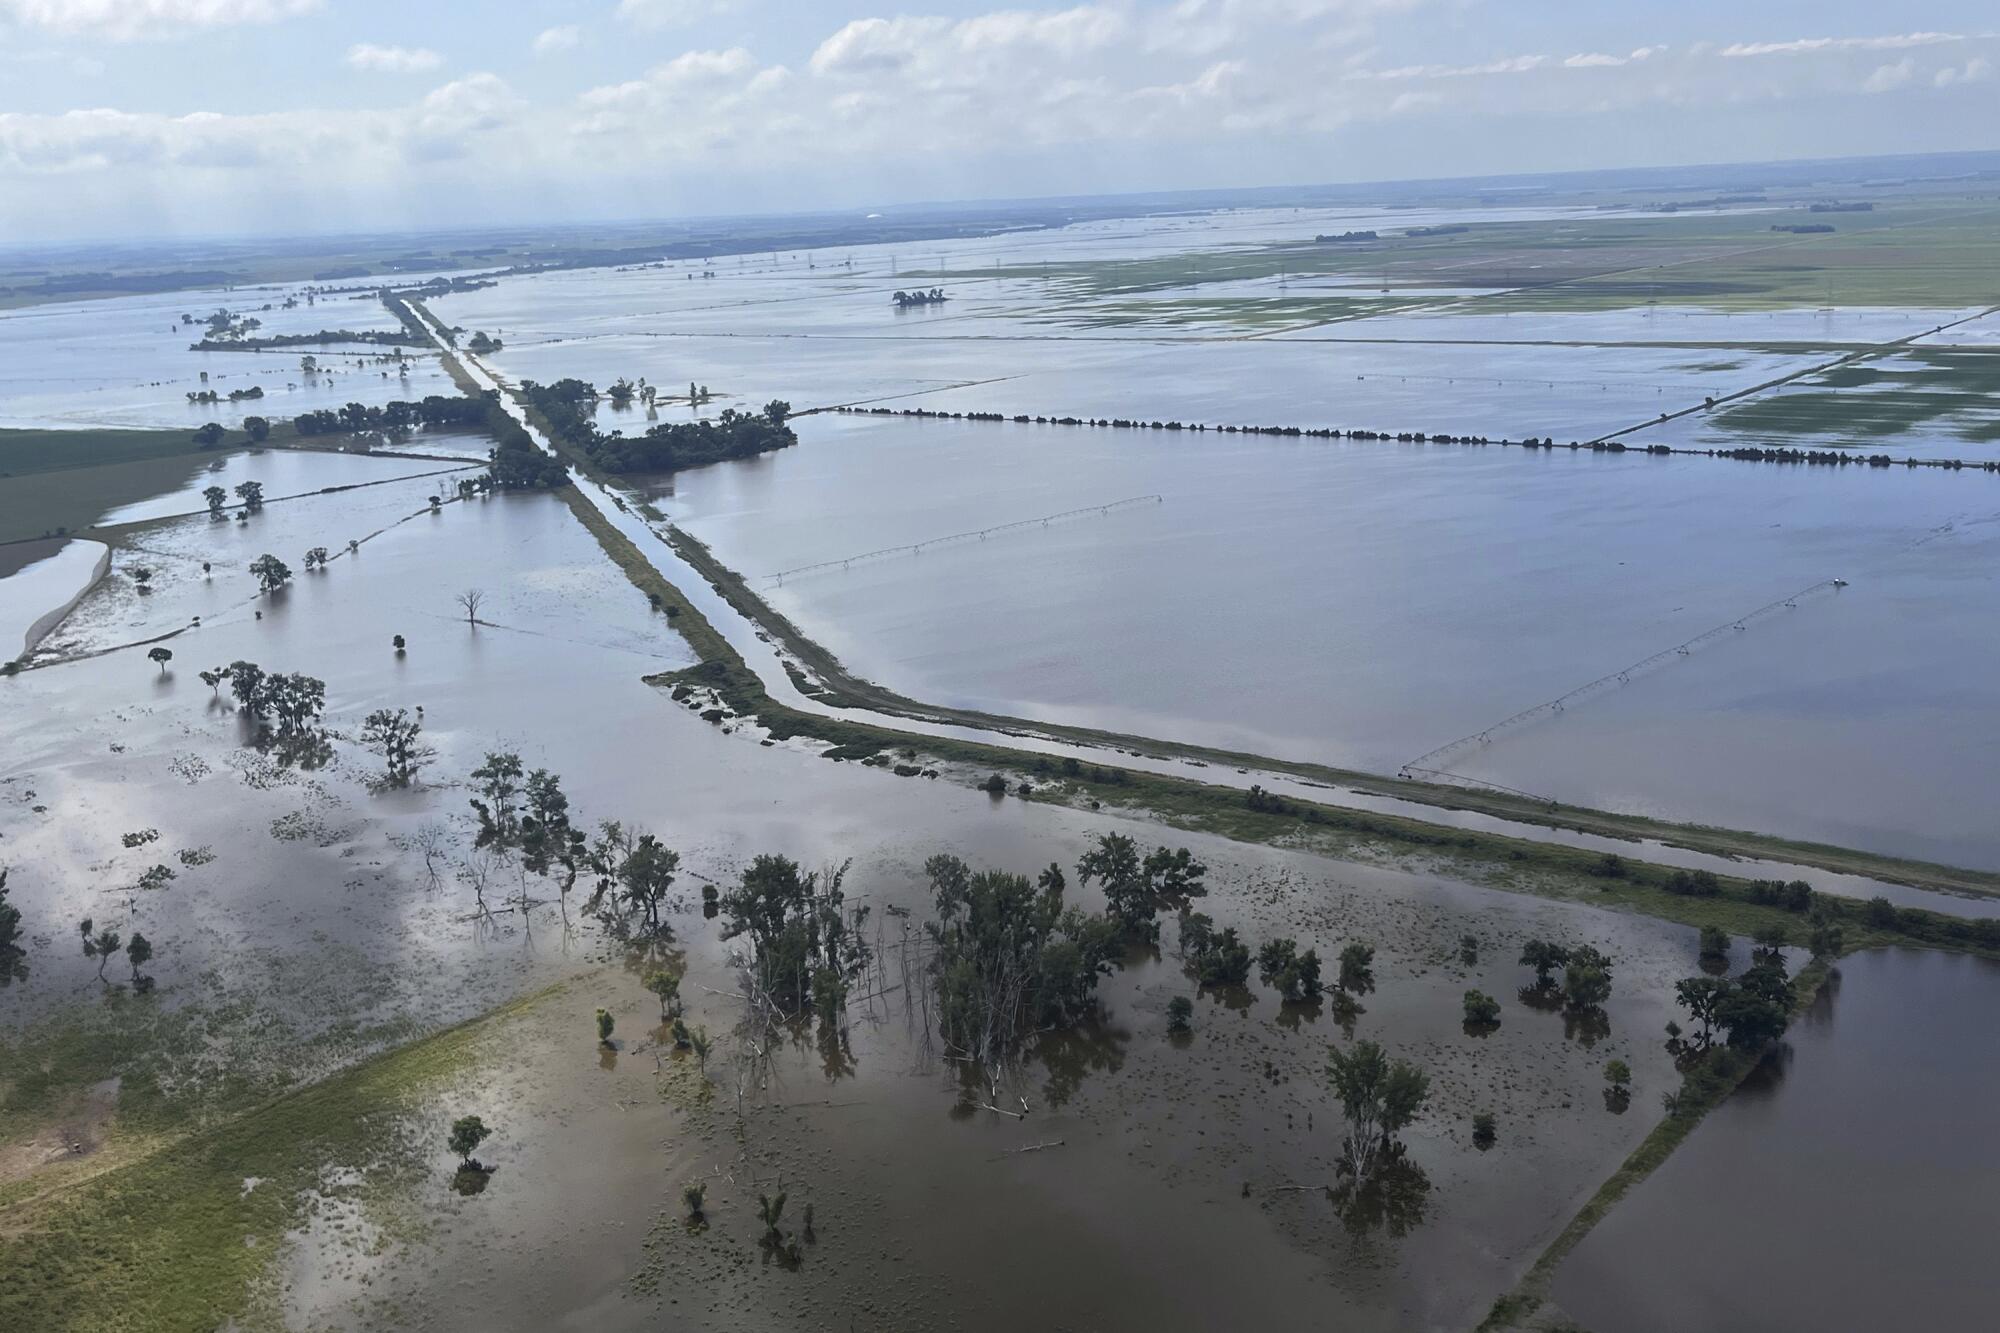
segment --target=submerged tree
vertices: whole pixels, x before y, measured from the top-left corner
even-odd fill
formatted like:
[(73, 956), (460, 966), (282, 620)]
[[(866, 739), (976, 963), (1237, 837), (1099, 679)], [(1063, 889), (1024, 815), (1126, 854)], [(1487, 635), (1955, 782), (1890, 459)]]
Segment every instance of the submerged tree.
[(1078, 877), (1086, 885), (1100, 880), (1108, 914), (1127, 940), (1148, 943), (1158, 941), (1158, 912), (1186, 908), (1192, 899), (1205, 896), (1205, 867), (1184, 847), (1171, 851), (1158, 847), (1141, 861), (1135, 841), (1121, 833), (1100, 835), (1097, 846), (1078, 860)]
[(263, 488), (261, 483), (256, 481), (246, 481), (237, 485), (234, 489), (236, 495), (241, 499), (244, 511), (255, 512), (261, 510), (263, 503)]
[(762, 854), (743, 873), (738, 885), (721, 896), (720, 906), (725, 922), (722, 939), (747, 938), (751, 950), (746, 961), (755, 989), (789, 1015), (798, 1016), (809, 1002), (825, 1022), (844, 1005), (848, 982), (865, 966), (869, 952), (857, 932), (867, 913), (866, 907), (847, 912), (842, 885), (850, 863), (803, 874), (797, 863), (780, 855)]
[(465, 612), (469, 625), (477, 625), (479, 612), (485, 601), (486, 595), (483, 590), (476, 588), (468, 588), (457, 594), (454, 600)]
[(1372, 945), (1357, 941), (1344, 946), (1340, 954), (1338, 975), (1336, 983), (1340, 990), (1351, 995), (1366, 994), (1374, 989), (1372, 966), (1375, 951)]
[(290, 570), (276, 555), (266, 553), (250, 564), (249, 570), (258, 580), (261, 592), (270, 593), (280, 588), (293, 577)]
[(1500, 1004), (1495, 998), (1476, 989), (1469, 989), (1463, 993), (1463, 1025), (1468, 1034), (1481, 1035), (1490, 1033), (1499, 1026), (1501, 1011)]
[(158, 664), (162, 678), (166, 675), (167, 665), (173, 658), (172, 650), (157, 646), (148, 651), (148, 659)]
[(1318, 1001), (1322, 995), (1321, 968), (1319, 957), (1314, 949), (1299, 950), (1296, 941), (1287, 936), (1267, 941), (1258, 952), (1259, 975), (1264, 984), (1277, 990), (1281, 998), (1288, 1003), (1310, 1003)]
[(141, 975), (142, 967), (152, 959), (154, 951), (152, 945), (143, 934), (135, 930), (126, 946), (126, 954), (135, 987), (141, 984), (144, 980)]
[(1603, 952), (1591, 946), (1579, 946), (1570, 952), (1565, 965), (1565, 1006), (1573, 1011), (1600, 1008), (1611, 995), (1611, 961)]
[(1429, 1076), (1410, 1062), (1391, 1058), (1378, 1043), (1362, 1039), (1346, 1050), (1329, 1047), (1328, 1077), (1347, 1125), (1340, 1166), (1341, 1173), (1358, 1185), (1364, 1185), (1396, 1143), (1396, 1136), (1414, 1119), (1428, 1098)]
[(1566, 947), (1541, 939), (1531, 939), (1524, 944), (1519, 961), (1521, 965), (1532, 967), (1536, 973), (1535, 986), (1539, 989), (1551, 989), (1554, 984), (1550, 975), (1554, 970), (1565, 966), (1569, 960), (1570, 952)]
[(1070, 1028), (1094, 1009), (1097, 983), (1114, 965), (1115, 928), (1104, 918), (1064, 905), (1065, 880), (1058, 866), (1050, 865), (1036, 881), (1006, 872), (975, 872), (955, 856), (937, 855), (926, 861), (936, 916), (927, 926), (934, 948), (930, 971), (939, 1001), (939, 1032), (953, 1049), (992, 1078), (1026, 1038), (1037, 1031)]
[(374, 711), (365, 718), (361, 735), (362, 743), (385, 761), (387, 782), (393, 787), (408, 787), (424, 764), (434, 757), (435, 751), (420, 739), (422, 729), (420, 721), (410, 716), (403, 708), (392, 711), (385, 709)]
[(523, 766), (519, 754), (512, 752), (488, 752), (482, 764), (470, 772), (478, 793), (469, 803), (478, 816), (480, 826), (476, 846), (510, 848), (518, 841), (520, 830), (520, 814), (517, 803), (522, 791)]
[(209, 485), (202, 493), (211, 518), (219, 520), (223, 518), (229, 492), (219, 485)]

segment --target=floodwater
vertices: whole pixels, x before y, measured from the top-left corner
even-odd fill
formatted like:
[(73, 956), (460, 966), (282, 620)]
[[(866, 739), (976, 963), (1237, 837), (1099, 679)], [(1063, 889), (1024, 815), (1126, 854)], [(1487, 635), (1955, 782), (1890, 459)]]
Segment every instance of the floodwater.
[[(195, 427), (214, 420), (234, 430), (248, 414), (278, 419), (354, 401), (374, 404), (457, 392), (434, 355), (411, 353), (406, 377), (381, 359), (393, 349), (351, 343), (268, 352), (191, 352), (204, 329), (179, 323), (182, 312), (200, 319), (218, 307), (255, 315), (266, 323), (257, 335), (394, 327), (380, 301), (332, 299), (286, 312), (279, 307), (289, 289), (264, 288), (155, 294), (0, 311), (0, 428)], [(186, 394), (213, 389), (224, 401), (212, 404), (191, 404)], [(314, 354), (322, 368), (308, 378), (299, 365), (303, 355)], [(229, 393), (254, 387), (264, 390), (261, 398), (228, 401)]]
[(2000, 842), (1983, 812), (2000, 720), (1978, 665), (1998, 648), (2000, 505), (1985, 476), (1762, 468), (1727, 461), (822, 416), (801, 423), (801, 448), (678, 475), (667, 513), (753, 577), (896, 545), (1153, 493), (1164, 500), (759, 585), (774, 604), (858, 673), (918, 699), (1382, 771), (1831, 577), (1851, 586), (1812, 598), (1459, 759), (1457, 771), (1579, 804), (1769, 831), (1977, 865), (2000, 865)]
[[(31, 945), (28, 975), (0, 992), (9, 1023), (60, 1010), (100, 983), (72, 940), (79, 916), (146, 931), (160, 951), (150, 969), (167, 1003), (253, 998), (292, 1034), (352, 1023), (379, 1039), (399, 1021), (447, 1022), (549, 978), (584, 976), (605, 953), (593, 926), (563, 931), (554, 907), (482, 924), (461, 871), (471, 854), (462, 774), (501, 744), (563, 775), (579, 820), (633, 819), (681, 851), (692, 883), (733, 877), (755, 852), (780, 850), (812, 865), (854, 855), (848, 887), (895, 939), (923, 906), (920, 863), (939, 849), (1019, 871), (1075, 857), (1115, 820), (826, 760), (704, 723), (639, 678), (689, 661), (686, 650), (554, 498), (498, 497), (426, 511), (422, 479), (272, 505), (246, 525), (183, 518), (143, 530), (157, 591), (143, 597), (114, 574), (58, 638), (81, 653), (200, 616), (163, 674), (135, 650), (66, 661), (0, 683), (7, 696), (0, 826)], [(1203, 1000), (1191, 1047), (1164, 1040), (1165, 999), (1192, 988), (1169, 953), (1106, 982), (1107, 1023), (1021, 1071), (1032, 1119), (954, 1115), (955, 1089), (903, 999), (856, 1010), (845, 1055), (831, 1068), (815, 1042), (785, 1050), (748, 1139), (758, 1162), (809, 1175), (832, 1263), (803, 1270), (810, 1309), (845, 1309), (890, 1290), (907, 1323), (989, 1325), (1051, 1309), (1050, 1296), (989, 1263), (996, 1250), (1038, 1269), (1087, 1252), (1057, 1293), (1088, 1324), (1135, 1308), (1113, 1294), (1167, 1253), (1190, 1281), (1143, 1298), (1162, 1321), (1236, 1297), (1259, 1309), (1339, 1309), (1359, 1328), (1463, 1325), (1647, 1129), (1644, 1115), (1609, 1116), (1596, 1096), (1604, 1060), (1624, 1057), (1652, 1084), (1669, 1076), (1645, 1035), (1664, 1022), (1667, 986), (1692, 958), (1693, 932), (1659, 922), (1454, 884), (1434, 876), (1175, 835), (1211, 863), (1214, 915), (1260, 939), (1287, 932), (1328, 954), (1357, 936), (1378, 944), (1377, 987), (1357, 1028), (1420, 1060), (1437, 1080), (1432, 1109), (1408, 1137), (1433, 1186), (1424, 1218), (1406, 1238), (1346, 1235), (1319, 1194), (1272, 1194), (1270, 1185), (1326, 1178), (1336, 1146), (1320, 1078), (1325, 1044), (1344, 1039), (1329, 1017), (1284, 1013), (1266, 992)], [(690, 1165), (739, 1151), (731, 1131), (698, 1140), (637, 1095), (651, 1080), (637, 1056), (617, 1082), (568, 1039), (511, 1056), (515, 1074), (480, 1085), (513, 1137), (488, 1201), (506, 1210), (461, 1216), (427, 1249), (390, 1249), (363, 1270), (442, 1304), (438, 1326), (475, 1327), (529, 1304), (555, 1321), (589, 1309), (610, 1327), (652, 1327), (660, 1315), (625, 1284), (648, 1259), (638, 1244)], [(329, 725), (345, 739), (372, 708), (420, 706), (439, 757), (421, 789), (372, 792), (374, 761), (341, 738), (326, 768), (284, 771), (245, 747), (242, 723), (194, 674), (237, 657), (326, 679)], [(1608, 1033), (1571, 1041), (1560, 1018), (1508, 1004), (1502, 1030), (1482, 1041), (1459, 1030), (1459, 992), (1474, 984), (1508, 999), (1523, 978), (1512, 960), (1530, 934), (1601, 943), (1619, 960)], [(321, 545), (401, 513), (359, 548), (273, 597), (252, 594), (241, 552)], [(732, 980), (712, 924), (679, 912), (697, 1015), (730, 1046)], [(679, 1281), (740, 1248), (745, 1195), (718, 1187), (716, 1249), (666, 1255)], [(578, 991), (576, 1003), (615, 1005), (623, 1031), (641, 1033), (651, 998), (620, 974)], [(756, 1281), (754, 1264), (712, 1290), (754, 1325), (787, 1296)], [(413, 839), (432, 822), (448, 832), (441, 882), (429, 882)], [(1504, 1146), (1480, 1154), (1466, 1140), (1474, 1110), (1500, 1115)], [(489, 591), (479, 628), (466, 627), (449, 595), (465, 585)], [(490, 1275), (470, 1294), (435, 1287), (438, 1262)], [(937, 1229), (935, 1210), (983, 1199), (967, 1229)], [(1204, 1254), (1234, 1275), (1203, 1298), (1193, 1286)], [(622, 1129), (581, 1141), (554, 1126), (616, 1117)], [(127, 888), (153, 863), (176, 869), (167, 889)], [(304, 1237), (298, 1301), (322, 1293)], [(1066, 1146), (1015, 1159), (1007, 1151), (1048, 1137)], [(1466, 932), (1483, 941), (1477, 965), (1456, 959)], [(148, 828), (160, 838), (120, 850), (119, 834)], [(297, 455), (329, 473), (361, 460)], [(281, 1052), (244, 1052), (245, 1066), (264, 1070)], [(302, 1067), (318, 1071), (333, 1057), (316, 1045)]]
[(13, 656), (25, 656), (42, 633), (53, 627), (51, 618), (73, 603), (89, 588), (108, 552), (102, 543), (84, 540), (45, 539), (0, 546), (0, 651), (7, 651), (10, 643), (19, 645)]
[(2000, 964), (1910, 949), (1851, 956), (1763, 1071), (1702, 1123), (1672, 1157), (1600, 1222), (1558, 1271), (1552, 1294), (1565, 1313), (1588, 1328), (1626, 1333), (1789, 1333), (1832, 1328), (1990, 1328), (2000, 1292), (1991, 1249), (2000, 1145), (1992, 1131), (2000, 1080), (1991, 1019), (2000, 1003)]

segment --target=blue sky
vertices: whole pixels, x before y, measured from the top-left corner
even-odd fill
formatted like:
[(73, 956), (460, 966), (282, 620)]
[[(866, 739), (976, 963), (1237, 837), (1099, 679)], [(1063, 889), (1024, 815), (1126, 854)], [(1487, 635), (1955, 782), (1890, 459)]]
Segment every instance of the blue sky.
[(2000, 147), (2000, 10), (1987, 3), (1715, 3), (1704, 0), (1109, 0), (1040, 6), (933, 0), (897, 5), (761, 0), (0, 0), (0, 231), (12, 239), (374, 229), (468, 222), (550, 221), (848, 207), (912, 200), (1289, 183)]

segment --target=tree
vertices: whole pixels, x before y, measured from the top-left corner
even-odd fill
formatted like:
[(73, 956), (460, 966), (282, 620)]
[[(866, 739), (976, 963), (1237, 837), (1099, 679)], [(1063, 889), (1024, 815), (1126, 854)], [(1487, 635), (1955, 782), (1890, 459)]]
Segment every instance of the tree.
[(662, 1024), (679, 1016), (681, 1007), (680, 998), (681, 970), (662, 967), (648, 971), (643, 980), (644, 987), (659, 998)]
[(1318, 1000), (1323, 991), (1320, 960), (1315, 950), (1299, 951), (1295, 939), (1277, 938), (1266, 943), (1258, 952), (1259, 975), (1264, 984), (1275, 988), (1285, 1002), (1313, 1002)]
[(404, 655), (406, 651), (406, 641), (403, 635), (397, 634), (392, 637), (392, 645), (395, 652), (398, 656)]
[(1627, 1088), (1631, 1081), (1631, 1071), (1629, 1065), (1623, 1059), (1613, 1059), (1606, 1064), (1604, 1073), (1607, 1083), (1614, 1088)]
[(209, 485), (202, 493), (212, 519), (221, 519), (224, 515), (228, 492), (220, 485)]
[(1375, 953), (1374, 946), (1361, 942), (1352, 942), (1342, 948), (1337, 984), (1340, 990), (1349, 994), (1365, 994), (1374, 988), (1372, 961)]
[(862, 907), (851, 920), (845, 910), (843, 885), (848, 863), (819, 872), (802, 873), (797, 863), (778, 855), (762, 854), (744, 871), (738, 885), (721, 896), (720, 909), (725, 919), (723, 940), (746, 936), (753, 946), (749, 964), (754, 985), (784, 1009), (797, 1014), (810, 998), (824, 1019), (843, 1004), (846, 982), (863, 967), (869, 954), (857, 931), (868, 910)]
[(234, 489), (235, 493), (241, 500), (245, 511), (255, 512), (261, 510), (263, 502), (263, 488), (260, 482), (252, 480), (239, 483)]
[(1193, 1012), (1193, 1004), (1189, 996), (1177, 995), (1170, 1000), (1167, 1011), (1169, 1031), (1175, 1034), (1188, 1033), (1191, 1029), (1191, 1020)]
[(153, 949), (151, 944), (142, 933), (135, 930), (126, 947), (126, 954), (135, 985), (141, 981), (141, 970), (153, 956)]
[(1428, 1097), (1429, 1076), (1408, 1061), (1392, 1060), (1378, 1043), (1363, 1039), (1347, 1050), (1329, 1047), (1328, 1077), (1349, 1129), (1343, 1148), (1342, 1168), (1358, 1183), (1365, 1183), (1398, 1133), (1414, 1119)]
[[(101, 979), (110, 957), (120, 951), (122, 942), (120, 933), (115, 929), (107, 927), (97, 932), (93, 939), (86, 931), (86, 956), (96, 956), (99, 962), (98, 975)], [(90, 923), (86, 919), (85, 926)]]
[(1692, 1021), (1701, 1025), (1692, 1040), (1696, 1051), (1706, 1050), (1712, 1042), (1719, 1006), (1722, 1000), (1733, 988), (1732, 983), (1723, 977), (1697, 976), (1684, 979), (1676, 984), (1675, 991), (1676, 1004), (1688, 1011)]
[(1488, 1111), (1474, 1114), (1472, 1140), (1475, 1147), (1482, 1151), (1490, 1149), (1497, 1140), (1497, 1124), (1495, 1116)]
[(282, 587), (292, 576), (290, 569), (273, 554), (265, 553), (249, 566), (249, 571), (257, 578), (262, 592), (270, 593)]
[(1759, 929), (1754, 937), (1757, 947), (1753, 952), (1753, 961), (1776, 961), (1782, 964), (1783, 950), (1788, 942), (1788, 933), (1782, 925), (1772, 924)]
[(1129, 940), (1156, 941), (1158, 936), (1157, 913), (1164, 909), (1179, 910), (1193, 898), (1205, 896), (1205, 867), (1184, 847), (1171, 852), (1159, 847), (1141, 861), (1135, 842), (1126, 835), (1114, 833), (1099, 836), (1097, 846), (1078, 860), (1078, 877), (1087, 886), (1094, 878), (1101, 881), (1107, 914)]
[(1551, 974), (1554, 969), (1565, 966), (1569, 959), (1569, 950), (1565, 947), (1543, 939), (1530, 939), (1524, 944), (1519, 960), (1520, 964), (1532, 967), (1536, 974), (1535, 987), (1546, 990), (1552, 986)]
[(600, 1007), (595, 1010), (595, 1022), (599, 1045), (608, 1047), (612, 1044), (611, 1039), (615, 1024), (614, 1016), (605, 1008)]
[(1471, 1031), (1491, 1031), (1499, 1025), (1501, 1011), (1499, 1002), (1493, 997), (1475, 989), (1468, 989), (1463, 996), (1464, 1026)]
[(308, 354), (300, 358), (300, 369), (304, 376), (310, 378), (317, 374), (318, 366), (316, 356)]
[(478, 614), (485, 600), (485, 593), (479, 588), (469, 588), (456, 595), (455, 601), (465, 611), (469, 625), (476, 625), (478, 621)]
[[(218, 422), (207, 422), (193, 433), (193, 440), (203, 448), (212, 448), (221, 441), (225, 433), (224, 429)], [(214, 394), (208, 394), (207, 401), (214, 401)]]
[(1570, 1010), (1579, 1011), (1601, 1007), (1611, 994), (1612, 969), (1610, 958), (1592, 946), (1579, 946), (1571, 950), (1566, 964), (1564, 988), (1566, 1005)]
[(262, 685), (265, 674), (257, 664), (238, 659), (222, 672), (230, 681), (233, 694), (242, 710), (254, 716), (259, 714), (262, 695)]
[(1734, 1049), (1754, 1051), (1783, 1035), (1788, 1021), (1788, 1009), (1765, 994), (1743, 985), (1729, 987), (1718, 999), (1715, 1010), (1715, 1025), (1727, 1030), (1727, 1044)]
[(166, 673), (167, 663), (171, 661), (174, 655), (171, 650), (161, 646), (156, 646), (149, 650), (148, 658), (159, 665), (162, 678)]
[(1729, 933), (1716, 926), (1711, 925), (1700, 927), (1700, 956), (1705, 960), (1717, 960), (1726, 959), (1729, 952), (1731, 941)]
[(387, 781), (394, 787), (408, 787), (418, 771), (436, 752), (420, 741), (421, 723), (407, 714), (406, 710), (399, 708), (392, 712), (385, 709), (370, 713), (363, 722), (362, 743), (385, 760)]
[(480, 794), (469, 802), (479, 818), (478, 846), (512, 847), (519, 840), (520, 817), (517, 801), (521, 793), (523, 766), (518, 754), (511, 752), (488, 752), (482, 764), (470, 772)]
[(13, 955), (22, 951), (20, 944), (22, 912), (8, 900), (7, 883), (8, 871), (6, 867), (0, 867), (0, 962), (6, 961)]
[(205, 670), (198, 672), (199, 679), (204, 683), (210, 685), (213, 692), (219, 693), (220, 683), (229, 677), (226, 668), (217, 668), (212, 670)]
[(279, 734), (288, 738), (299, 738), (311, 730), (324, 708), (325, 686), (323, 681), (300, 673), (271, 673), (263, 678), (254, 710), (257, 715), (271, 714), (277, 718)]
[(1097, 981), (1112, 968), (1116, 930), (1107, 919), (1064, 906), (1065, 879), (1053, 864), (1036, 879), (1003, 872), (974, 872), (957, 857), (938, 854), (924, 863), (934, 897), (935, 919), (926, 926), (933, 948), (930, 970), (937, 995), (941, 1036), (975, 1066), (993, 1072), (1031, 1032), (1070, 1028), (1094, 1009)]
[(253, 442), (262, 442), (268, 438), (270, 431), (270, 423), (268, 419), (260, 416), (246, 416), (243, 423), (245, 429)]
[(764, 412), (765, 417), (775, 426), (782, 426), (791, 415), (791, 404), (784, 400), (773, 400), (766, 405)]
[(477, 1171), (483, 1169), (472, 1155), (492, 1132), (476, 1114), (458, 1118), (452, 1123), (448, 1138), (448, 1146), (460, 1159), (460, 1170)]
[(327, 548), (323, 546), (318, 546), (308, 550), (303, 559), (304, 567), (309, 571), (316, 569), (324, 570), (330, 558), (330, 554)]
[(1828, 909), (1816, 904), (1811, 915), (1808, 942), (1809, 950), (1814, 958), (1831, 958), (1839, 955), (1844, 945), (1844, 929)]

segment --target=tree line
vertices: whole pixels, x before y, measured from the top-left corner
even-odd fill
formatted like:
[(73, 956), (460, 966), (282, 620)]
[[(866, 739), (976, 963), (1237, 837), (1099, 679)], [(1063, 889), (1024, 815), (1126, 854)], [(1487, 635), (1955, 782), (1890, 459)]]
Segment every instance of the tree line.
[(600, 431), (592, 417), (599, 394), (592, 384), (572, 377), (545, 384), (525, 380), (522, 393), (565, 446), (577, 449), (596, 466), (609, 473), (664, 472), (757, 455), (797, 444), (796, 434), (787, 423), (791, 404), (775, 399), (760, 412), (746, 413), (727, 407), (713, 420), (656, 424), (637, 437)]

